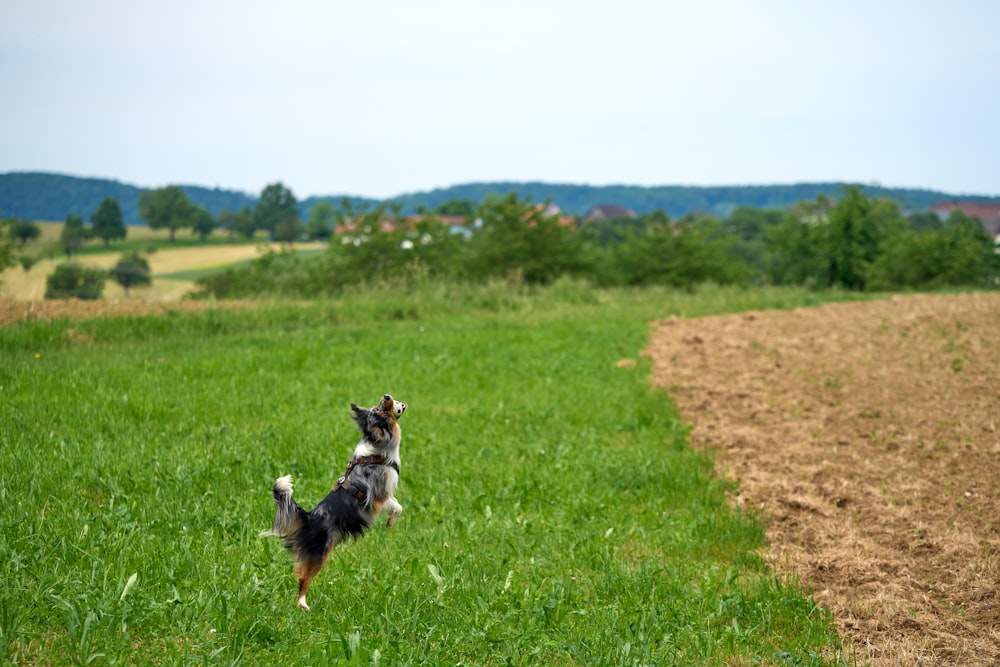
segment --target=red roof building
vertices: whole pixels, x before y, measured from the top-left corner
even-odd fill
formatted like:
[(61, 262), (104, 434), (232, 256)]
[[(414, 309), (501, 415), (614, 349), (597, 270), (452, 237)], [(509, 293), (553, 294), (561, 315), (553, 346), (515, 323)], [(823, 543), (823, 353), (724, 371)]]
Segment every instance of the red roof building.
[(968, 201), (951, 201), (935, 204), (930, 210), (942, 219), (947, 218), (954, 210), (959, 210), (969, 217), (979, 219), (987, 231), (994, 236), (1000, 235), (1000, 203)]

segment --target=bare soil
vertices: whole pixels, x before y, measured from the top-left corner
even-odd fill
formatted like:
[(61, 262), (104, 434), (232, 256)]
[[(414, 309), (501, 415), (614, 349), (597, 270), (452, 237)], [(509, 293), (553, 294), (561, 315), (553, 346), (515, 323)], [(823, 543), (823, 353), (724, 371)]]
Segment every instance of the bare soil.
[(692, 442), (716, 452), (717, 470), (737, 482), (733, 503), (761, 515), (767, 526), (770, 560), (777, 569), (812, 591), (816, 601), (831, 610), (842, 636), (859, 661), (879, 665), (1000, 665), (1000, 293), (948, 296), (904, 296), (882, 301), (656, 322), (648, 350), (655, 384), (671, 393), (685, 421), (693, 426)]

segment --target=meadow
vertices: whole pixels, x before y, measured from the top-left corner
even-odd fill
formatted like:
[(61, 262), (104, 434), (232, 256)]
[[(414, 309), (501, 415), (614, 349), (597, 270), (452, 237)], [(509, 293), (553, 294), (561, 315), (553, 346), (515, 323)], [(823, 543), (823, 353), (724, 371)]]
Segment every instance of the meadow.
[[(229, 238), (225, 232), (217, 230), (207, 239), (202, 239), (185, 231), (179, 232), (172, 243), (167, 230), (154, 230), (144, 226), (128, 227), (127, 239), (114, 241), (107, 246), (98, 239), (88, 240), (78, 255), (68, 258), (59, 247), (59, 239), (64, 223), (40, 221), (41, 236), (20, 250), (37, 261), (28, 272), (17, 266), (0, 271), (0, 298), (20, 300), (40, 300), (44, 298), (47, 278), (59, 264), (70, 261), (107, 270), (114, 266), (125, 253), (135, 251), (142, 253), (150, 264), (152, 285), (132, 289), (131, 295), (149, 301), (168, 302), (178, 300), (195, 288), (195, 280), (203, 276), (251, 262), (269, 248), (278, 249), (279, 245), (269, 243), (264, 233), (258, 233), (252, 240), (239, 237)], [(103, 297), (112, 300), (125, 298), (124, 289), (112, 279), (105, 283)], [(321, 245), (314, 243), (296, 243), (294, 248), (305, 255), (322, 253)]]
[[(4, 664), (485, 665), (853, 665), (825, 612), (794, 582), (778, 577), (760, 556), (766, 540), (760, 519), (732, 508), (708, 454), (693, 450), (669, 395), (651, 387), (643, 352), (654, 318), (800, 306), (847, 296), (790, 289), (595, 290), (566, 280), (540, 291), (498, 283), (477, 287), (383, 285), (360, 289), (339, 300), (139, 317), (21, 322), (0, 328), (0, 492), (4, 508), (0, 533), (0, 657)], [(337, 550), (310, 589), (311, 614), (296, 609), (290, 560), (276, 539), (259, 537), (274, 517), (270, 488), (278, 475), (294, 474), (296, 499), (308, 509), (323, 497), (344, 468), (358, 436), (349, 419), (349, 403), (372, 404), (386, 391), (410, 405), (403, 419), (401, 518), (390, 532), (379, 524), (364, 539)]]

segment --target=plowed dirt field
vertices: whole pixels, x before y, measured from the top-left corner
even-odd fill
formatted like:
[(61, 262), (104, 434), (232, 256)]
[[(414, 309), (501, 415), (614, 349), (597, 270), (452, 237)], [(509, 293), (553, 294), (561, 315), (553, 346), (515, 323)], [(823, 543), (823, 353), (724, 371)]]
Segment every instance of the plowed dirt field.
[(858, 660), (876, 665), (1000, 665), (1000, 293), (947, 296), (905, 296), (882, 301), (690, 319), (672, 318), (656, 322), (649, 346), (655, 384), (668, 391), (691, 426), (694, 445), (716, 451), (717, 469), (739, 484), (732, 501), (765, 519), (773, 566), (811, 589), (817, 601), (832, 611), (844, 639), (852, 643)]

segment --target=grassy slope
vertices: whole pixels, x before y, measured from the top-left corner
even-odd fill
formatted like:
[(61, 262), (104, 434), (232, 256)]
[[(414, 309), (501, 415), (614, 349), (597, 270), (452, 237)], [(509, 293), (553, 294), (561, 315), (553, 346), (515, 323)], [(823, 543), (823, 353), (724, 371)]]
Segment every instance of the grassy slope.
[[(706, 457), (690, 450), (669, 398), (648, 388), (644, 363), (632, 370), (615, 366), (621, 358), (639, 359), (650, 318), (798, 303), (815, 297), (792, 292), (593, 293), (565, 284), (531, 300), (500, 286), (460, 293), (366, 293), (355, 301), (237, 313), (216, 311), (171, 317), (21, 325), (0, 330), (0, 495), (5, 507), (0, 524), (0, 655), (58, 665), (100, 653), (108, 663), (364, 664), (377, 655), (387, 664), (791, 664), (822, 664), (839, 649), (828, 618), (797, 590), (777, 581), (756, 553), (764, 539), (760, 525), (731, 511)], [(280, 473), (296, 475), (296, 499), (309, 508), (323, 496), (344, 466), (356, 439), (347, 415), (349, 402), (373, 402), (384, 391), (405, 400), (401, 521), (335, 553), (311, 590), (312, 615), (295, 610), (292, 570), (277, 541), (257, 537), (274, 517), (269, 487)]]
[[(202, 241), (185, 230), (179, 231), (175, 242), (171, 243), (167, 230), (152, 230), (147, 227), (129, 227), (126, 241), (114, 241), (107, 247), (99, 240), (90, 240), (72, 261), (105, 269), (112, 268), (125, 252), (136, 251), (144, 253), (149, 262), (153, 280), (151, 286), (136, 288), (130, 292), (131, 297), (155, 301), (176, 301), (194, 289), (194, 281), (200, 277), (259, 257), (262, 249), (268, 246), (267, 238), (260, 232), (254, 240), (239, 239), (229, 240), (224, 232), (217, 231), (206, 241)], [(44, 298), (47, 276), (53, 272), (58, 264), (71, 260), (57, 250), (63, 223), (38, 223), (43, 235), (22, 251), (38, 260), (28, 273), (18, 266), (0, 272), (0, 297), (18, 300), (40, 300)], [(124, 298), (124, 290), (111, 279), (105, 283), (104, 298), (114, 300)], [(322, 252), (320, 243), (301, 243), (295, 245), (297, 251), (308, 253)]]

